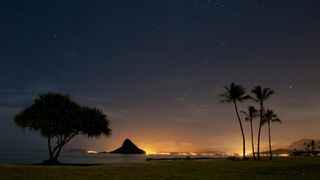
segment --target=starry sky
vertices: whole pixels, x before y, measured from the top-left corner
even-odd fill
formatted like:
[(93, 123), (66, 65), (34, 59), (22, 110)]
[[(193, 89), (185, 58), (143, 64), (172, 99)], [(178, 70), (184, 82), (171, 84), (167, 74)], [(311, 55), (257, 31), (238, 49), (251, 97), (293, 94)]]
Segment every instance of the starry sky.
[[(265, 103), (282, 119), (283, 123), (273, 125), (273, 142), (276, 147), (285, 146), (293, 141), (303, 138), (320, 139), (320, 110), (320, 50), (320, 1), (316, 0), (134, 0), (91, 1), (87, 0), (58, 0), (54, 1), (38, 0), (0, 0), (0, 149), (46, 149), (46, 140), (37, 133), (18, 129), (13, 122), (14, 115), (33, 102), (38, 95), (49, 91), (65, 93), (81, 104), (98, 106), (110, 117), (113, 134), (110, 138), (89, 139), (85, 137), (77, 137), (66, 148), (82, 148), (100, 150), (111, 150), (120, 145), (125, 138), (130, 138), (139, 146), (149, 151), (214, 151), (241, 152), (241, 135), (232, 105), (220, 104), (218, 95), (223, 92), (223, 87), (233, 82), (243, 85), (249, 92), (256, 85), (273, 88), (277, 93)], [(263, 128), (263, 146), (267, 145), (266, 128)], [(244, 109), (253, 102), (240, 103), (240, 110)], [(245, 123), (245, 130), (249, 132), (249, 124)]]

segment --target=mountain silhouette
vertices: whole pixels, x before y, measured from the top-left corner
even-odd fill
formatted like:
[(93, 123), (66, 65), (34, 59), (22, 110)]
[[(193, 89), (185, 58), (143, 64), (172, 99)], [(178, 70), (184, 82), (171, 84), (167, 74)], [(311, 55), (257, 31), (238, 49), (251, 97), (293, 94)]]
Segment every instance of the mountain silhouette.
[(130, 139), (126, 139), (123, 143), (121, 147), (113, 151), (109, 152), (109, 153), (126, 154), (145, 154), (147, 153), (143, 150), (137, 147)]
[[(304, 143), (307, 143), (311, 141), (313, 139), (309, 139), (306, 138), (302, 139), (301, 139), (290, 144), (287, 148), (287, 149), (291, 149), (291, 150), (295, 149), (300, 150), (304, 150), (305, 148)], [(315, 140), (317, 146), (316, 147), (318, 147), (319, 144), (320, 146), (320, 140)], [(315, 148), (317, 149), (319, 148)]]

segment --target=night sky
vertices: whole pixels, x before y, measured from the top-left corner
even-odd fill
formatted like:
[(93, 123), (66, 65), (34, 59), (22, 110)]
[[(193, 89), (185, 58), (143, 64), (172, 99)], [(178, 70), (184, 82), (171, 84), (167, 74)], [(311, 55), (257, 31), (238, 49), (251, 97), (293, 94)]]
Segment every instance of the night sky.
[[(108, 0), (102, 1), (68, 0), (46, 1), (0, 0), (0, 149), (46, 149), (46, 140), (37, 133), (18, 129), (13, 122), (14, 115), (34, 101), (38, 94), (50, 91), (65, 93), (80, 103), (100, 107), (110, 117), (113, 134), (110, 138), (89, 139), (85, 137), (77, 137), (66, 148), (82, 148), (98, 150), (111, 150), (120, 145), (125, 138), (129, 137), (139, 146), (149, 151), (205, 151), (218, 150), (232, 152), (239, 152), (242, 144), (240, 130), (233, 107), (227, 104), (220, 104), (218, 95), (223, 92), (223, 87), (233, 82), (243, 85), (249, 92), (256, 84), (275, 89), (276, 94), (266, 102), (266, 107), (273, 109), (284, 123), (272, 125), (273, 133), (273, 140), (275, 147), (285, 146), (293, 141), (303, 138), (320, 139), (320, 34), (320, 0), (148, 0)], [(240, 110), (246, 109), (251, 102), (240, 104)], [(264, 128), (263, 145), (267, 145), (266, 128)], [(245, 123), (245, 129), (249, 133), (249, 123)]]

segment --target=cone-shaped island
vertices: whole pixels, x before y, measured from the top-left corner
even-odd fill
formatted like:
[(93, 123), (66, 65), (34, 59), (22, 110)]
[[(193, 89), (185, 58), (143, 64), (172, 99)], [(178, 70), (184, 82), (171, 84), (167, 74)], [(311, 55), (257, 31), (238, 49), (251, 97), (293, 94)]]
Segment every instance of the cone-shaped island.
[(145, 154), (147, 153), (143, 150), (137, 147), (130, 139), (126, 139), (123, 143), (121, 147), (113, 151), (109, 152), (109, 153), (126, 154)]

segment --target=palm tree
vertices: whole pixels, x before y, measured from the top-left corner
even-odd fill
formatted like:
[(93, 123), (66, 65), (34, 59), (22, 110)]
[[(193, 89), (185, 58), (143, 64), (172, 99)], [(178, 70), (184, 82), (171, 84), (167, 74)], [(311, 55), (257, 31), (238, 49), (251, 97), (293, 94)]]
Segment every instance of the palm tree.
[(253, 119), (255, 119), (259, 114), (257, 109), (253, 106), (249, 106), (248, 109), (248, 113), (244, 111), (239, 112), (245, 115), (245, 120), (250, 122), (251, 130), (251, 137), (252, 151), (254, 160), (256, 160), (255, 152), (254, 147), (253, 132), (253, 127), (252, 123)]
[(265, 114), (264, 105), (264, 101), (268, 99), (271, 95), (275, 93), (272, 89), (268, 88), (263, 88), (260, 86), (255, 86), (251, 92), (254, 96), (255, 97), (251, 97), (255, 102), (259, 103), (260, 107), (260, 119), (258, 135), (258, 145), (257, 150), (258, 160), (260, 160), (260, 142), (261, 128), (263, 120), (264, 114)]
[(223, 99), (219, 102), (224, 103), (233, 103), (239, 123), (242, 135), (243, 141), (243, 158), (246, 159), (245, 148), (245, 137), (243, 128), (241, 120), (239, 114), (237, 105), (237, 101), (241, 102), (247, 98), (247, 96), (245, 96), (245, 89), (240, 85), (235, 85), (235, 83), (231, 83), (231, 84), (228, 88), (226, 85), (225, 90), (226, 91), (222, 94), (220, 94), (220, 97)]
[(272, 152), (271, 141), (271, 137), (270, 122), (277, 122), (281, 123), (281, 121), (273, 111), (268, 109), (266, 113), (265, 112), (265, 117), (262, 124), (263, 124), (267, 123), (268, 125), (269, 142), (269, 151), (270, 155), (269, 159), (272, 160)]

